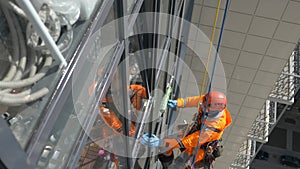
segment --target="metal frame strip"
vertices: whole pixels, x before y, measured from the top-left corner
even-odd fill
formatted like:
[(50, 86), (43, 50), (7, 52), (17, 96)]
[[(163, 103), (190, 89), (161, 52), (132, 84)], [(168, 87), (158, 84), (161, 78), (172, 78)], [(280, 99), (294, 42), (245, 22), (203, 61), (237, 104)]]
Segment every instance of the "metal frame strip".
[(71, 90), (71, 77), (73, 73), (75, 66), (80, 67), (83, 63), (79, 61), (80, 57), (78, 54), (81, 49), (86, 45), (88, 38), (93, 32), (91, 30), (99, 23), (104, 23), (105, 20), (112, 6), (111, 0), (105, 0), (102, 5), (105, 5), (105, 7), (102, 6), (100, 11), (96, 15), (88, 29), (88, 33), (87, 33), (78, 47), (75, 51), (75, 56), (72, 58), (61, 79), (57, 86), (57, 88), (54, 92), (47, 106), (44, 111), (45, 116), (41, 118), (40, 122), (40, 126), (30, 139), (29, 143), (26, 148), (26, 151), (28, 155), (28, 158), (31, 164), (36, 164), (39, 158), (39, 155), (42, 151), (43, 147), (39, 146), (41, 141), (46, 141), (48, 138), (57, 118), (62, 110), (63, 104), (67, 98), (68, 94)]
[(26, 154), (12, 133), (6, 122), (0, 116), (0, 136), (1, 134), (0, 141), (1, 149), (0, 154), (0, 158), (3, 164), (6, 168), (13, 169), (21, 169), (19, 168), (26, 169), (32, 169), (34, 168), (27, 163), (27, 158)]

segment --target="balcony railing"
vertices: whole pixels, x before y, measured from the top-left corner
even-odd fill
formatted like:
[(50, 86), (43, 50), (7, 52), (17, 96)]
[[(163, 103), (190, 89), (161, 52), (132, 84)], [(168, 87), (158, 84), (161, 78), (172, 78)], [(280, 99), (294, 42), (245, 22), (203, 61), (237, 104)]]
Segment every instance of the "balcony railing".
[[(276, 125), (288, 107), (292, 106), (295, 101), (295, 96), (299, 90), (300, 84), (300, 75), (299, 77), (300, 63), (300, 42), (294, 50), (287, 63), (283, 69), (279, 77), (269, 95), (269, 99), (265, 101), (265, 103), (263, 107), (252, 126), (247, 136), (248, 137), (241, 146), (230, 168), (235, 169), (249, 169), (250, 165), (257, 153), (260, 149), (268, 140), (269, 135)], [(256, 142), (260, 142), (260, 145), (257, 149)]]

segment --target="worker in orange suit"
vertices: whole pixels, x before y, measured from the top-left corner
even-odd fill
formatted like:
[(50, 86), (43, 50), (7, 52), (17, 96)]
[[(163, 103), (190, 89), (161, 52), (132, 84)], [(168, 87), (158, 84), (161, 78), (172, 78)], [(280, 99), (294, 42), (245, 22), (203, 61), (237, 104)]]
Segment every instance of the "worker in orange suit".
[[(108, 108), (110, 107), (105, 107), (105, 103), (114, 101), (110, 98), (106, 97), (103, 102), (104, 104), (101, 105), (100, 112), (99, 112), (102, 118), (107, 125), (115, 131), (119, 133), (123, 133), (122, 128), (122, 123), (121, 121), (115, 113)], [(140, 112), (140, 111), (142, 107), (142, 103), (143, 99), (146, 99), (146, 90), (143, 86), (134, 84), (133, 84), (129, 86), (129, 93), (130, 101), (134, 110), (132, 111), (133, 113)], [(136, 123), (132, 122), (131, 123), (129, 134), (131, 136), (133, 136), (135, 131), (135, 124)]]
[[(198, 113), (193, 126), (189, 130), (187, 134), (182, 138), (170, 138), (160, 139), (152, 134), (144, 134), (141, 142), (146, 145), (156, 147), (167, 147), (167, 151), (161, 154), (161, 162), (169, 165), (170, 164), (169, 168), (184, 168), (187, 164), (193, 157), (196, 153), (194, 161), (195, 166), (200, 166), (207, 152), (205, 146), (211, 143), (216, 142), (221, 139), (224, 129), (230, 125), (232, 120), (230, 114), (230, 113), (226, 107), (227, 103), (226, 96), (222, 93), (217, 91), (213, 91), (208, 94), (204, 95), (184, 98), (179, 98), (176, 100), (168, 100), (168, 108), (173, 108), (198, 107)], [(179, 148), (182, 152), (173, 162), (173, 154), (172, 149)], [(195, 148), (199, 146), (202, 148)], [(195, 150), (198, 150), (197, 154)]]

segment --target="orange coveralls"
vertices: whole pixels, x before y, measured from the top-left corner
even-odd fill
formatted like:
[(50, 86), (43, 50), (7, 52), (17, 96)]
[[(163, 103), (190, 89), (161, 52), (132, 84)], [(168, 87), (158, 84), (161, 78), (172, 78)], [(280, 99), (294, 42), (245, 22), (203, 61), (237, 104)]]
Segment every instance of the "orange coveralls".
[[(113, 111), (109, 110), (108, 111), (110, 112), (104, 111), (104, 105), (101, 105), (100, 112), (100, 114), (105, 123), (111, 128), (115, 131), (120, 132), (118, 133), (123, 133), (122, 128), (122, 123), (115, 113)], [(140, 110), (141, 110), (142, 99), (146, 99), (146, 90), (143, 86), (139, 85), (130, 85), (130, 87), (133, 91), (134, 93), (132, 97), (130, 99), (131, 103), (135, 109)], [(132, 121), (130, 128), (129, 135), (132, 136), (134, 135), (135, 130), (135, 126), (133, 122)], [(107, 99), (109, 98), (105, 98), (104, 102), (107, 101), (107, 102), (112, 101)]]
[[(205, 126), (217, 129), (217, 130), (221, 131), (219, 132), (214, 131), (209, 128), (208, 128), (204, 130), (198, 130), (190, 134), (185, 137), (180, 139), (181, 142), (185, 149), (183, 152), (186, 153), (191, 156), (193, 155), (193, 149), (195, 149), (196, 148), (199, 136), (200, 136), (200, 142), (198, 146), (200, 146), (206, 143), (211, 142), (217, 140), (219, 140), (222, 136), (224, 129), (230, 125), (232, 121), (230, 114), (230, 112), (225, 108), (222, 113), (222, 114), (219, 118), (211, 120), (205, 120), (204, 122)], [(177, 106), (178, 108), (189, 107), (198, 107), (198, 104), (202, 102), (203, 104), (204, 95), (200, 96), (187, 97), (186, 99), (180, 98), (177, 99)], [(175, 139), (165, 139), (164, 144), (164, 145), (168, 145), (173, 148), (182, 148), (179, 144)], [(200, 148), (197, 153), (195, 163), (199, 162), (204, 158), (205, 154), (204, 150)], [(201, 118), (198, 118), (198, 125), (201, 125)], [(203, 110), (201, 109), (197, 111), (202, 115)], [(201, 136), (200, 134), (201, 131)]]

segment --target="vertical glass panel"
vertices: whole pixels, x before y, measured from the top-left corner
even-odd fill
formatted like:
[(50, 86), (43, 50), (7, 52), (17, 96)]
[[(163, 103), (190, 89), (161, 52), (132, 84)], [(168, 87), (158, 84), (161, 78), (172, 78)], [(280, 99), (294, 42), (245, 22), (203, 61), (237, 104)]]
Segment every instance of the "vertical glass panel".
[(293, 143), (292, 150), (298, 152), (300, 152), (300, 144), (299, 146), (300, 138), (300, 132), (293, 131)]
[[(61, 62), (56, 56), (51, 56), (50, 52), (41, 38), (36, 32), (31, 22), (21, 13), (15, 12), (11, 8), (1, 4), (0, 13), (0, 48), (1, 52), (0, 61), (0, 114), (6, 114), (6, 120), (10, 126), (15, 136), (23, 148), (26, 147), (34, 129), (38, 127), (37, 123), (52, 94), (56, 89), (59, 79), (64, 75), (60, 66)], [(81, 41), (97, 11), (102, 3), (102, 0), (92, 0), (87, 3), (82, 0), (69, 0), (65, 1), (53, 0), (33, 0), (32, 2), (37, 11), (40, 18), (48, 29), (50, 34), (65, 58), (67, 62), (72, 58), (75, 51)]]
[(136, 3), (136, 1), (139, 1), (137, 0), (127, 0), (127, 14), (131, 14), (134, 6)]
[[(72, 78), (72, 88), (71, 92), (67, 93), (67, 100), (63, 104), (63, 108), (56, 121), (47, 142), (39, 144), (44, 147), (38, 163), (38, 168), (66, 168), (67, 161), (72, 157), (75, 145), (80, 133), (84, 130), (88, 129), (86, 122), (91, 118), (96, 98), (98, 91), (97, 87), (105, 75), (104, 73), (108, 67), (115, 50), (115, 46), (113, 46), (106, 52), (101, 48), (97, 48), (97, 44), (93, 44), (96, 46), (90, 48), (90, 51), (96, 51), (94, 52), (86, 53), (83, 51), (83, 55), (88, 54), (82, 59), (83, 65), (81, 68), (75, 69)], [(101, 62), (96, 62), (99, 58), (97, 58), (97, 54), (101, 58)], [(101, 56), (100, 52), (107, 53), (105, 56)]]
[(77, 154), (73, 152), (78, 142), (79, 134), (86, 132), (90, 134), (90, 123), (97, 122), (97, 114), (99, 110), (98, 98), (103, 89), (99, 87), (105, 82), (108, 77), (107, 71), (111, 67), (116, 56), (116, 51), (120, 50), (118, 45), (120, 44), (117, 35), (119, 30), (115, 28), (119, 24), (116, 22), (110, 22), (114, 17), (113, 7), (107, 17), (106, 24), (102, 27), (96, 27), (91, 31), (93, 32), (84, 46), (79, 52), (80, 57), (76, 66), (74, 69), (72, 76), (68, 83), (71, 84), (67, 87), (71, 88), (71, 92), (64, 92), (63, 95), (67, 95), (67, 100), (60, 104), (64, 105), (56, 121), (47, 141), (47, 142), (39, 144), (44, 147), (38, 163), (38, 167), (43, 168), (65, 168), (69, 160), (74, 160)]
[(170, 3), (169, 2), (171, 1), (161, 1), (160, 7), (160, 11), (163, 13), (170, 13), (168, 11), (170, 10), (168, 10)]
[(270, 135), (269, 140), (270, 141), (266, 144), (268, 145), (280, 148), (286, 149), (287, 139), (287, 130), (285, 129), (283, 129), (276, 127)]

